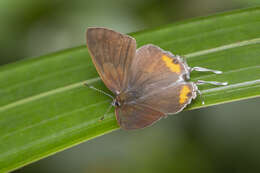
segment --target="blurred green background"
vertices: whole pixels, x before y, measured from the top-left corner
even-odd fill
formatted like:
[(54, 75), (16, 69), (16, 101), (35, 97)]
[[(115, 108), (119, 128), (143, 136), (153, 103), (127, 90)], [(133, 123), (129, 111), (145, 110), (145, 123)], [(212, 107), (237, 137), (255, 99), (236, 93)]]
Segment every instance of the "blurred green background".
[[(92, 140), (27, 166), (16, 171), (17, 173), (44, 172), (52, 173), (61, 172), (66, 173), (77, 172), (81, 173), (126, 172), (198, 172), (203, 173), (216, 172), (260, 172), (260, 114), (258, 108), (260, 104), (260, 98), (232, 103), (181, 113), (176, 116), (171, 116), (148, 128), (136, 131), (125, 131), (119, 130), (109, 134)], [(127, 33), (163, 25), (193, 17), (204, 16), (221, 12), (260, 5), (260, 0), (127, 0), (76, 0), (72, 1), (58, 0), (0, 0), (0, 20), (1, 24), (0, 31), (0, 64), (10, 63), (25, 58), (37, 56), (72, 47), (85, 44), (85, 31), (88, 26), (100, 26), (112, 28), (123, 33)]]

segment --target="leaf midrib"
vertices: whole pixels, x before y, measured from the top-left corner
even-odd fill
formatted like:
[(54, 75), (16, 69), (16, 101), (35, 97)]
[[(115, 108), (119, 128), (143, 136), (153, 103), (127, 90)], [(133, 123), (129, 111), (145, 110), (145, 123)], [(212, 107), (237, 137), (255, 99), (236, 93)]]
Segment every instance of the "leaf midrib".
[(77, 67), (65, 68), (65, 69), (60, 71), (54, 72), (50, 74), (45, 74), (40, 77), (42, 78), (36, 78), (36, 77), (23, 83), (13, 84), (8, 83), (5, 85), (9, 87), (3, 90), (6, 92), (10, 91), (14, 89), (23, 87), (24, 85), (28, 85), (28, 84), (40, 81), (44, 79), (47, 79), (53, 76), (58, 76), (56, 75), (67, 73), (65, 72), (70, 72), (81, 69), (86, 68), (91, 65), (85, 66), (87, 65), (80, 65)]

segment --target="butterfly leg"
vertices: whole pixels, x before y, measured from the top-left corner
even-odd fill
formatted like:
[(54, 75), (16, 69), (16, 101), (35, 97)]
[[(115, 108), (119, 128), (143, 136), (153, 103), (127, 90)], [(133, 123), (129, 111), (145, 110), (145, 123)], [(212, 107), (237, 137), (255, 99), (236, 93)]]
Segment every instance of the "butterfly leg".
[[(223, 82), (209, 81), (197, 80), (199, 81), (194, 82), (196, 85), (197, 87), (197, 85), (208, 84), (219, 86), (224, 86), (229, 84), (227, 82)], [(196, 90), (196, 92), (200, 97), (202, 101), (202, 105), (204, 105), (205, 104), (204, 99), (204, 98), (201, 91), (197, 88), (196, 88), (195, 92)]]
[(205, 72), (212, 72), (216, 74), (222, 74), (222, 71), (209, 69), (208, 68), (198, 67), (192, 67), (191, 69), (190, 67), (190, 72), (194, 71)]
[(105, 117), (111, 109), (113, 105), (111, 103), (110, 105), (103, 116), (101, 117), (100, 117), (99, 121), (105, 120), (104, 119)]
[[(92, 89), (98, 92), (108, 96), (114, 100), (114, 97), (111, 95), (101, 90), (94, 87), (95, 86), (88, 85), (86, 82), (84, 85), (91, 89)], [(110, 110), (113, 105), (114, 104), (111, 104), (104, 115), (102, 117), (101, 116), (99, 120), (101, 121), (104, 120), (104, 119), (106, 115)]]
[[(200, 67), (187, 67), (189, 68), (189, 72), (195, 71), (204, 72), (212, 72), (216, 74), (222, 74), (222, 71), (209, 69), (208, 68)], [(184, 62), (187, 66), (187, 62), (185, 57), (182, 57), (183, 64)], [(181, 57), (179, 56), (177, 55), (177, 57)]]
[(196, 85), (209, 84), (219, 86), (224, 86), (228, 85), (228, 82), (223, 82), (209, 81), (199, 80), (195, 82)]

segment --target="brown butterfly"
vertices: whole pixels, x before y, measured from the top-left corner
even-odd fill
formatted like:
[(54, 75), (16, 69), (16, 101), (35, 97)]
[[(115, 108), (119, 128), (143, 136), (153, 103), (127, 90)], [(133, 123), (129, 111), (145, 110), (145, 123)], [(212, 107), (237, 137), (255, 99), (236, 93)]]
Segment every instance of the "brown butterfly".
[(93, 62), (101, 78), (105, 84), (115, 95), (112, 104), (115, 108), (116, 119), (120, 127), (124, 129), (136, 129), (145, 127), (152, 124), (161, 118), (165, 117), (169, 114), (175, 114), (181, 111), (197, 96), (198, 90), (197, 84), (209, 83), (217, 85), (226, 85), (226, 83), (199, 81), (196, 83), (188, 81), (190, 77), (190, 72), (194, 70), (199, 71), (210, 71), (218, 74), (222, 72), (199, 67), (190, 68), (184, 60), (180, 56), (176, 56), (169, 52), (163, 50), (157, 46), (151, 44), (145, 45), (136, 50), (136, 43), (135, 39), (131, 37), (106, 28), (87, 28), (87, 46)]

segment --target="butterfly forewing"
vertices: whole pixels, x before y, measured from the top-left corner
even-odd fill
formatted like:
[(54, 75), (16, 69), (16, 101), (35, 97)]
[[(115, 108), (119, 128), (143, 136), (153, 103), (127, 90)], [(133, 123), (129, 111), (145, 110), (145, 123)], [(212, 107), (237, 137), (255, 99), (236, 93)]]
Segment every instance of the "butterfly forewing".
[(106, 85), (112, 92), (117, 93), (121, 91), (126, 87), (128, 79), (128, 73), (130, 69), (130, 64), (131, 66), (136, 50), (136, 41), (132, 37), (118, 33), (109, 29), (103, 28), (88, 28), (87, 33), (87, 45), (94, 64), (100, 76)]

